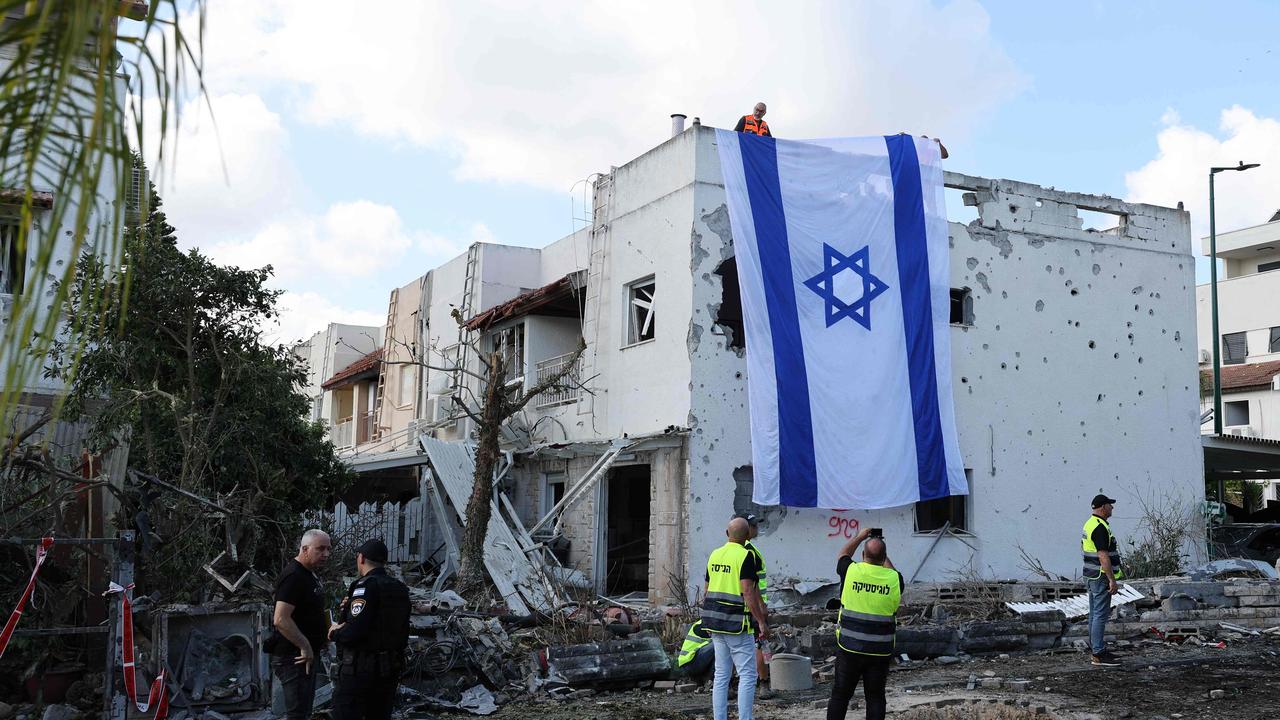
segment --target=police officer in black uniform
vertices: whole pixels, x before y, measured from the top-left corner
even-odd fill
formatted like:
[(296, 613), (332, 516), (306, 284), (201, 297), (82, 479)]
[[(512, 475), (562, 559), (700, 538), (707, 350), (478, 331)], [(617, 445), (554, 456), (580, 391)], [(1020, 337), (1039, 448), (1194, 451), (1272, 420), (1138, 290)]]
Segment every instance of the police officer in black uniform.
[(334, 720), (387, 720), (391, 714), (396, 689), (404, 667), (404, 652), (408, 639), (411, 608), (407, 586), (386, 573), (388, 550), (383, 541), (373, 538), (357, 548), (356, 563), (360, 576), (351, 586), (341, 608), (340, 622), (330, 628), (329, 636), (337, 645), (339, 663), (333, 700)]

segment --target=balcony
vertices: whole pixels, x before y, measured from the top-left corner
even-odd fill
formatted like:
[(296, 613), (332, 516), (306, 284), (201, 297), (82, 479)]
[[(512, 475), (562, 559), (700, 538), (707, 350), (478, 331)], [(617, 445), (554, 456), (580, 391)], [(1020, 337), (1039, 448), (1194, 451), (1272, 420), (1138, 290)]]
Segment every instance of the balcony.
[(330, 439), (336, 449), (342, 450), (353, 447), (354, 443), (353, 441), (354, 423), (352, 418), (348, 417), (334, 424), (330, 434)]
[[(582, 393), (579, 385), (581, 364), (576, 364), (561, 378), (561, 383), (540, 395), (535, 401), (535, 408), (542, 409), (577, 402)], [(567, 353), (562, 355), (539, 362), (535, 365), (536, 377), (536, 383), (540, 384), (564, 370), (574, 358), (575, 353)]]

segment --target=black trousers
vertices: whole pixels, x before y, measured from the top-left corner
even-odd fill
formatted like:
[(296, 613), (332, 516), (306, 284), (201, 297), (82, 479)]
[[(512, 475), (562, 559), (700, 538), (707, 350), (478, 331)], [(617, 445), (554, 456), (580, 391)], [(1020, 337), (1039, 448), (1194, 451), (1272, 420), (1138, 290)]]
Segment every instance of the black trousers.
[(272, 670), (282, 689), (285, 707), (285, 719), (290, 720), (309, 720), (312, 714), (319, 663), (318, 658), (313, 661), (311, 673), (306, 672), (306, 666), (297, 664), (295, 655), (272, 656), (271, 661)]
[(864, 698), (866, 702), (866, 720), (884, 720), (886, 713), (886, 687), (891, 658), (887, 656), (870, 656), (853, 653), (838, 649), (836, 653), (835, 675), (832, 693), (827, 709), (827, 720), (844, 720), (851, 699), (860, 680), (864, 683)]
[(336, 680), (335, 691), (333, 697), (333, 720), (388, 720), (391, 715), (399, 680), (399, 672), (387, 675), (365, 674), (350, 674), (346, 672), (338, 672)]

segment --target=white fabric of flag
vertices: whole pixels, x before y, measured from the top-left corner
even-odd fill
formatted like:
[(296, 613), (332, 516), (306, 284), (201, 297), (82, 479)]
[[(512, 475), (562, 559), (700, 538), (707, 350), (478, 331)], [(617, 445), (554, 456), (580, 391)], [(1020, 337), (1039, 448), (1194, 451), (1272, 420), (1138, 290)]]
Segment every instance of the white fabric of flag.
[(871, 510), (968, 493), (957, 437), (951, 378), (949, 330), (949, 252), (940, 153), (936, 142), (906, 135), (795, 141), (716, 130), (734, 242), (744, 313), (754, 472), (753, 501), (761, 505)]

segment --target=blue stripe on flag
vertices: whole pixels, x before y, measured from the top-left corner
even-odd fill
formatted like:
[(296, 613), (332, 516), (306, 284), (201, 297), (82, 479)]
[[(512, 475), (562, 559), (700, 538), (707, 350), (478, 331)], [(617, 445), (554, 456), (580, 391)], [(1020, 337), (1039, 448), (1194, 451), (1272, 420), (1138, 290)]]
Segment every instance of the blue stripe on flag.
[(778, 171), (776, 144), (772, 137), (738, 134), (743, 162), (744, 176), (751, 207), (772, 337), (777, 390), (779, 435), (779, 498), (782, 505), (797, 507), (815, 507), (817, 503), (817, 479), (811, 411), (806, 367), (797, 310), (791, 260)]
[(906, 135), (886, 136), (893, 185), (895, 236), (913, 414), (920, 500), (929, 500), (947, 496), (950, 488), (946, 472), (945, 451), (940, 419), (934, 345), (929, 263), (920, 169), (914, 138)]

